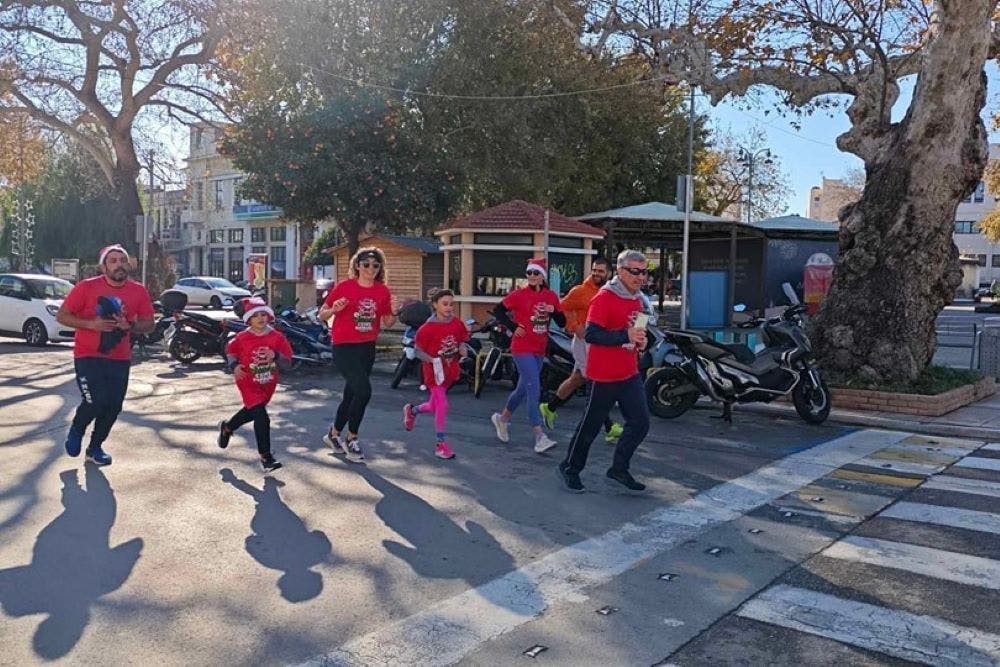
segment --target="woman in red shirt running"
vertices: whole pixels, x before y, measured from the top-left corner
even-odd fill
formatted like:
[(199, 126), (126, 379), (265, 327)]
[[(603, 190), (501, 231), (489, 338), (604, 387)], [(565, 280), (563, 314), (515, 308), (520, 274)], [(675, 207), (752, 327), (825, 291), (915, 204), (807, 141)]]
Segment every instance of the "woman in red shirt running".
[(430, 400), (420, 405), (406, 404), (403, 409), (403, 423), (407, 431), (413, 430), (418, 413), (434, 413), (437, 442), (435, 455), (444, 459), (452, 459), (455, 455), (446, 442), (444, 434), (448, 411), (447, 390), (460, 376), (459, 357), (470, 353), (466, 343), (469, 339), (469, 333), (464, 323), (455, 317), (453, 304), (454, 294), (451, 290), (441, 289), (432, 294), (431, 298), (434, 314), (418, 329), (415, 339), (416, 353), (422, 361), (423, 380), (430, 394)]
[[(335, 418), (322, 440), (336, 452), (343, 452), (349, 462), (364, 463), (365, 457), (358, 441), (358, 432), (372, 393), (370, 377), (375, 358), (376, 342), (381, 326), (390, 327), (396, 322), (397, 303), (386, 285), (385, 254), (378, 247), (366, 247), (358, 250), (350, 260), (349, 277), (330, 290), (319, 312), (319, 317), (325, 321), (332, 316), (331, 335), (334, 360), (346, 380), (342, 401), (337, 410)], [(347, 432), (344, 438), (341, 434), (346, 426)]]

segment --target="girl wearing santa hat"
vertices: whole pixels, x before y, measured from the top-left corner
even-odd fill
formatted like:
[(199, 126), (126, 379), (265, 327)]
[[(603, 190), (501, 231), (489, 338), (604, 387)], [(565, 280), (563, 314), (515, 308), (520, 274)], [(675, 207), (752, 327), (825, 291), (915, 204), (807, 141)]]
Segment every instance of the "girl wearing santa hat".
[(217, 442), (220, 448), (226, 448), (234, 431), (246, 423), (253, 422), (256, 442), (262, 466), (267, 473), (282, 466), (273, 456), (270, 445), (270, 422), (266, 407), (272, 397), (278, 382), (278, 367), (285, 369), (291, 367), (292, 349), (284, 335), (269, 326), (274, 319), (274, 313), (261, 298), (254, 297), (241, 300), (244, 309), (243, 320), (250, 327), (237, 334), (229, 344), (226, 350), (228, 365), (234, 372), (235, 382), (243, 400), (243, 407), (229, 419), (221, 422)]
[(522, 402), (527, 401), (528, 420), (534, 432), (536, 452), (543, 453), (557, 444), (545, 434), (542, 427), (543, 422), (539, 407), (541, 389), (540, 384), (542, 366), (548, 340), (549, 320), (553, 320), (560, 326), (565, 326), (566, 319), (561, 309), (558, 295), (547, 286), (545, 279), (547, 268), (545, 258), (534, 258), (529, 260), (526, 269), (527, 285), (509, 293), (495, 309), (494, 314), (500, 322), (514, 332), (511, 344), (511, 352), (519, 373), (518, 384), (509, 397), (502, 411), (491, 416), (499, 440), (509, 442), (509, 424), (512, 414)]

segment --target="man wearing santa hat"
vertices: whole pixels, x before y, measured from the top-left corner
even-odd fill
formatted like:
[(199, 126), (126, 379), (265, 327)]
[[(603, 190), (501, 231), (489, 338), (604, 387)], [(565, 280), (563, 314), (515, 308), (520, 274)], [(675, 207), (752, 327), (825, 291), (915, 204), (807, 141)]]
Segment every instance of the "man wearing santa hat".
[(121, 410), (127, 389), (131, 360), (131, 333), (147, 333), (153, 330), (153, 307), (147, 290), (139, 283), (128, 279), (129, 255), (123, 246), (115, 244), (103, 248), (98, 256), (102, 275), (78, 282), (66, 297), (56, 316), (58, 323), (75, 329), (74, 363), (77, 382), (82, 398), (64, 443), (66, 453), (71, 457), (79, 456), (85, 431), (90, 424), (94, 424), (85, 459), (97, 465), (111, 465), (112, 459), (102, 447)]

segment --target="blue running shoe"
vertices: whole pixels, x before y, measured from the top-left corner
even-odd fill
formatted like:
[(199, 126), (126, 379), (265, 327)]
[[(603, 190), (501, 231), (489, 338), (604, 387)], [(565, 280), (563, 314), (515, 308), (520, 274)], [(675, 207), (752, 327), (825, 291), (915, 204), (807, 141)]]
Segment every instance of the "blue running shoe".
[(86, 452), (86, 460), (93, 463), (98, 466), (106, 466), (112, 464), (112, 457), (103, 451), (102, 447), (97, 447), (95, 448), (88, 448)]
[(79, 455), (81, 450), (82, 444), (83, 434), (78, 432), (72, 427), (70, 427), (65, 440), (64, 445), (66, 453), (71, 457), (75, 457)]

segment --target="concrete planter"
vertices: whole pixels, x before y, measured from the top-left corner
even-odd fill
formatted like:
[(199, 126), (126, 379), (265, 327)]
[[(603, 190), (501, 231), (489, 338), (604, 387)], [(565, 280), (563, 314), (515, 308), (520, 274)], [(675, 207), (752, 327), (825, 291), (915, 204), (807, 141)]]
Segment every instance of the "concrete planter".
[(874, 411), (929, 416), (940, 416), (996, 393), (997, 389), (995, 380), (991, 377), (986, 377), (973, 384), (965, 385), (937, 395), (908, 394), (858, 389), (832, 388), (833, 407), (841, 409)]

